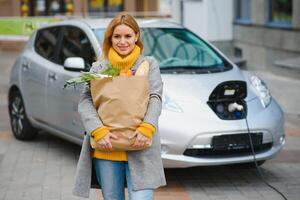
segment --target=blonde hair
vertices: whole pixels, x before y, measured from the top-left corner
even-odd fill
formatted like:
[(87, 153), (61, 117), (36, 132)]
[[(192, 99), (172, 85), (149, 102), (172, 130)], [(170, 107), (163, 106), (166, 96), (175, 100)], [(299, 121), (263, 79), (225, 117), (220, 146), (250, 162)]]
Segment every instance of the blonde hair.
[(115, 16), (109, 24), (105, 32), (104, 37), (102, 48), (102, 58), (108, 58), (108, 54), (110, 47), (111, 49), (112, 44), (111, 40), (113, 32), (116, 26), (123, 24), (127, 25), (128, 26), (133, 29), (134, 33), (139, 35), (137, 41), (136, 40), (136, 45), (140, 47), (142, 53), (143, 47), (143, 45), (141, 41), (140, 27), (138, 25), (135, 19), (130, 15), (124, 12), (121, 12)]

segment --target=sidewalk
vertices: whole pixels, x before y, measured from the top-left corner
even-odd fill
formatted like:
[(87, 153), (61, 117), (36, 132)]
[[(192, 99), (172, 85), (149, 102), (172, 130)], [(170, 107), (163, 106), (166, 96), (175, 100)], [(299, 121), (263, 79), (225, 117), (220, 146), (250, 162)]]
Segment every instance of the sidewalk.
[(0, 35), (0, 51), (18, 51), (22, 50), (26, 43), (29, 38), (28, 36), (22, 36)]

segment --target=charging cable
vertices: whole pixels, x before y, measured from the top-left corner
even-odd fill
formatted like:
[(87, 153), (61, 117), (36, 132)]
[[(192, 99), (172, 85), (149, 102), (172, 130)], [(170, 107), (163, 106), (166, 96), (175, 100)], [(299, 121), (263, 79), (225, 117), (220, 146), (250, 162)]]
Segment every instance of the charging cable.
[(255, 155), (254, 146), (252, 140), (250, 131), (247, 118), (245, 118), (246, 122), (247, 128), (250, 144), (251, 149), (253, 157), (254, 163), (260, 178), (264, 183), (276, 192), (283, 197), (283, 199), (287, 200), (287, 199), (284, 194), (277, 189), (266, 181), (266, 180), (263, 176), (261, 171), (257, 163), (256, 157)]

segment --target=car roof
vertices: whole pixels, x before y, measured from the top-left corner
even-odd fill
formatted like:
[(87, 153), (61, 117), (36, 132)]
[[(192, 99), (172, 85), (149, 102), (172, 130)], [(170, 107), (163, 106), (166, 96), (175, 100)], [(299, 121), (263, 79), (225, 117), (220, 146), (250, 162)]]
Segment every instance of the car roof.
[[(83, 23), (88, 25), (91, 29), (106, 28), (109, 23), (112, 19), (113, 18), (79, 18), (77, 19), (73, 19), (61, 21), (59, 22), (44, 26), (43, 28), (51, 26), (60, 25), (75, 25), (79, 23)], [(163, 19), (137, 19), (137, 21), (140, 27), (143, 28), (149, 27), (160, 28), (183, 28), (182, 26), (176, 23), (169, 20)]]

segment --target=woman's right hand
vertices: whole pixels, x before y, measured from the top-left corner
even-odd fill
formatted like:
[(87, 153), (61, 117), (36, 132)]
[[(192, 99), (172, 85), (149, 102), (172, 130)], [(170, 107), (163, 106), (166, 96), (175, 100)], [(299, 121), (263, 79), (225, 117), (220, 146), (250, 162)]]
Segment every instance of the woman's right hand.
[(119, 139), (118, 136), (117, 136), (114, 134), (110, 132), (108, 132), (104, 137), (97, 142), (97, 144), (101, 147), (99, 148), (110, 150), (114, 149), (113, 148), (111, 142), (111, 138), (116, 140)]

